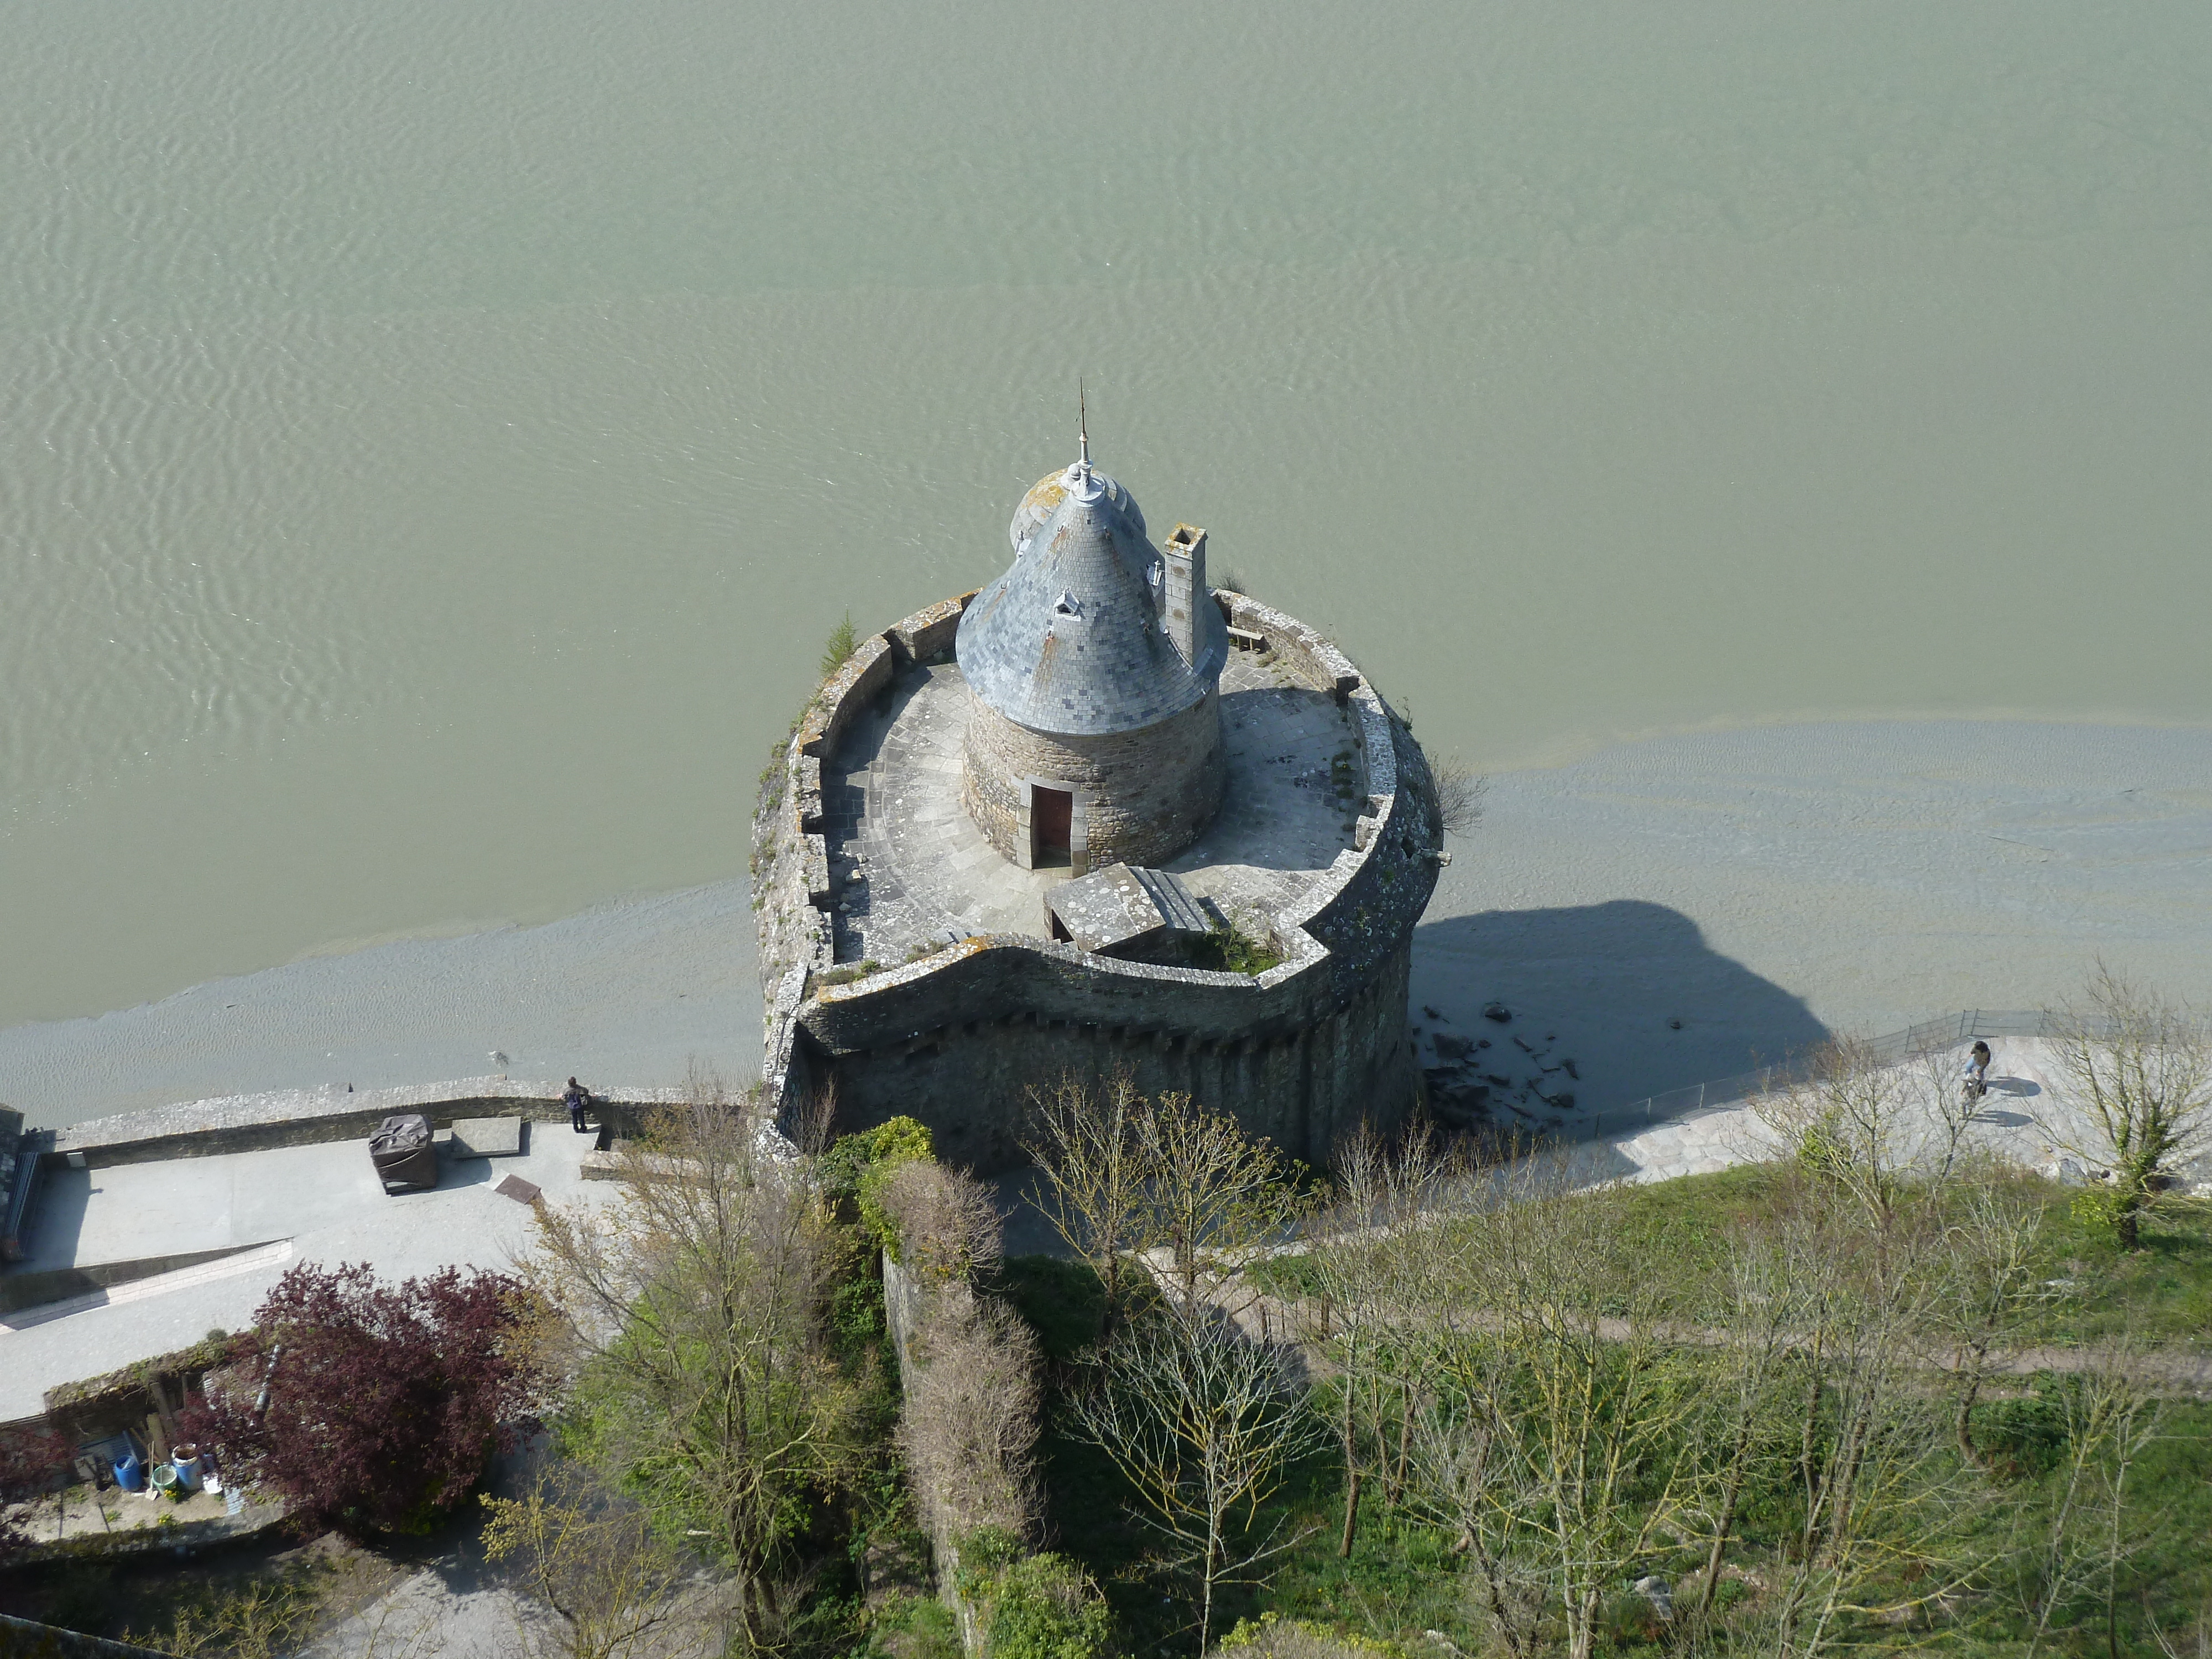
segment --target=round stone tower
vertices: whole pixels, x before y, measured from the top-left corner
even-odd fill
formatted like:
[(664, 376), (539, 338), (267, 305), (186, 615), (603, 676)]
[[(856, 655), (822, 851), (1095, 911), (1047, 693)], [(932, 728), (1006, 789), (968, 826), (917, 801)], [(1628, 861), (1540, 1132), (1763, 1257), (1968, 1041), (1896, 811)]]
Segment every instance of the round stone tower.
[(1039, 482), (1023, 500), (1010, 526), (1013, 565), (970, 604), (958, 626), (955, 653), (971, 699), (963, 755), (963, 804), (995, 850), (1024, 869), (1065, 866), (1074, 876), (1111, 863), (1158, 864), (1188, 846), (1219, 809), (1226, 775), (1219, 718), (1219, 682), (1228, 648), (1227, 624), (1205, 583), (1205, 532), (1179, 525), (1163, 551), (1151, 544), (1138, 504), (1116, 482), (1091, 467), (1086, 442), (1076, 464)]

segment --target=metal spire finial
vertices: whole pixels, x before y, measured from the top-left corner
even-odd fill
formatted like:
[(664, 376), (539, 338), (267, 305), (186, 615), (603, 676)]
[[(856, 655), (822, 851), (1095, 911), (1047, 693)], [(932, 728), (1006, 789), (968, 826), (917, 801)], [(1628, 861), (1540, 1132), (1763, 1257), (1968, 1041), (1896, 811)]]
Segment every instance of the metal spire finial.
[(1079, 431), (1080, 451), (1078, 461), (1071, 465), (1061, 476), (1061, 482), (1078, 501), (1096, 501), (1104, 492), (1105, 487), (1092, 469), (1089, 455), (1087, 428), (1087, 404), (1083, 381), (1079, 378)]

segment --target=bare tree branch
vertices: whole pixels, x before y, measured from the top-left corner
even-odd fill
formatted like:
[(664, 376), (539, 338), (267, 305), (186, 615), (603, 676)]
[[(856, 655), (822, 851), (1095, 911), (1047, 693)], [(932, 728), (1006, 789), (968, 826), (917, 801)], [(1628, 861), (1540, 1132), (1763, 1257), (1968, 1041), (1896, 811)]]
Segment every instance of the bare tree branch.
[(611, 1208), (540, 1206), (530, 1279), (560, 1314), (555, 1334), (574, 1374), (602, 1382), (603, 1433), (617, 1472), (647, 1480), (708, 1538), (739, 1585), (736, 1640), (743, 1652), (767, 1650), (778, 1644), (806, 1492), (838, 1480), (855, 1458), (856, 1390), (839, 1372), (825, 1346), (824, 1303), (836, 1262), (836, 1239), (803, 1160), (781, 1157), (762, 1102), (698, 1077), (685, 1103), (655, 1118), (646, 1139), (621, 1151), (622, 1196)]
[(2212, 1040), (2189, 1009), (2099, 960), (2081, 1003), (2064, 1010), (2057, 1045), (2079, 1119), (2047, 1114), (2043, 1127), (2056, 1144), (2109, 1172), (2106, 1196), (2112, 1225), (2125, 1249), (2138, 1248), (2140, 1217), (2178, 1165), (2212, 1146)]
[(1225, 1320), (1160, 1309), (1124, 1327), (1101, 1356), (1098, 1382), (1071, 1398), (1067, 1412), (1073, 1433), (1101, 1449), (1139, 1494), (1138, 1516), (1159, 1543), (1159, 1565), (1190, 1578), (1197, 1589), (1199, 1652), (1211, 1643), (1218, 1594), (1226, 1586), (1263, 1583), (1268, 1563), (1309, 1534), (1292, 1531), (1283, 1516), (1261, 1528), (1260, 1512), (1281, 1488), (1291, 1466), (1322, 1443), (1322, 1427), (1306, 1412), (1279, 1352), (1248, 1340)]

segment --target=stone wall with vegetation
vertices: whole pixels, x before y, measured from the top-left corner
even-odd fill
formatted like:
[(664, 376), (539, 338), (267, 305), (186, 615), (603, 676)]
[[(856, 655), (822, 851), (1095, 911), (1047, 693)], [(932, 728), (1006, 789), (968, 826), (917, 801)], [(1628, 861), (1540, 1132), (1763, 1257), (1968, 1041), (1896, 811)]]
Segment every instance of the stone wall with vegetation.
[[(989, 1286), (1000, 1261), (1000, 1220), (990, 1189), (923, 1152), (891, 1170), (875, 1165), (873, 1201), (884, 1218), (884, 1286), (886, 1323), (897, 1358), (902, 1398), (897, 1439), (918, 1522), (927, 1535), (940, 1599), (953, 1615), (965, 1654), (1080, 1659), (1107, 1649), (1112, 1620), (1096, 1587), (1074, 1564), (1037, 1549), (1043, 1505), (1036, 1463), (1043, 1386), (1042, 1350), (1033, 1328)], [(908, 1146), (927, 1147), (919, 1125), (901, 1118)]]

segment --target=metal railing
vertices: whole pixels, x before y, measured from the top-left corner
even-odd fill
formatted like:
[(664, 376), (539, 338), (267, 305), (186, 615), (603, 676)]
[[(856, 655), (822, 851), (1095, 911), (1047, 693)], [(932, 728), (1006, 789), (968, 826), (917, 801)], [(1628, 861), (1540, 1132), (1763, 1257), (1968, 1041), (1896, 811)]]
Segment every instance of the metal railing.
[[(1621, 1107), (1544, 1126), (1544, 1133), (1563, 1140), (1639, 1132), (1663, 1122), (1690, 1120), (1753, 1097), (1773, 1088), (1805, 1081), (1811, 1076), (1811, 1049), (1766, 1066), (1666, 1091)], [(1965, 1010), (1864, 1041), (1863, 1046), (1879, 1061), (1893, 1062), (1956, 1047), (1978, 1037), (2039, 1037), (2057, 1034), (2063, 1022), (2046, 1011)]]

